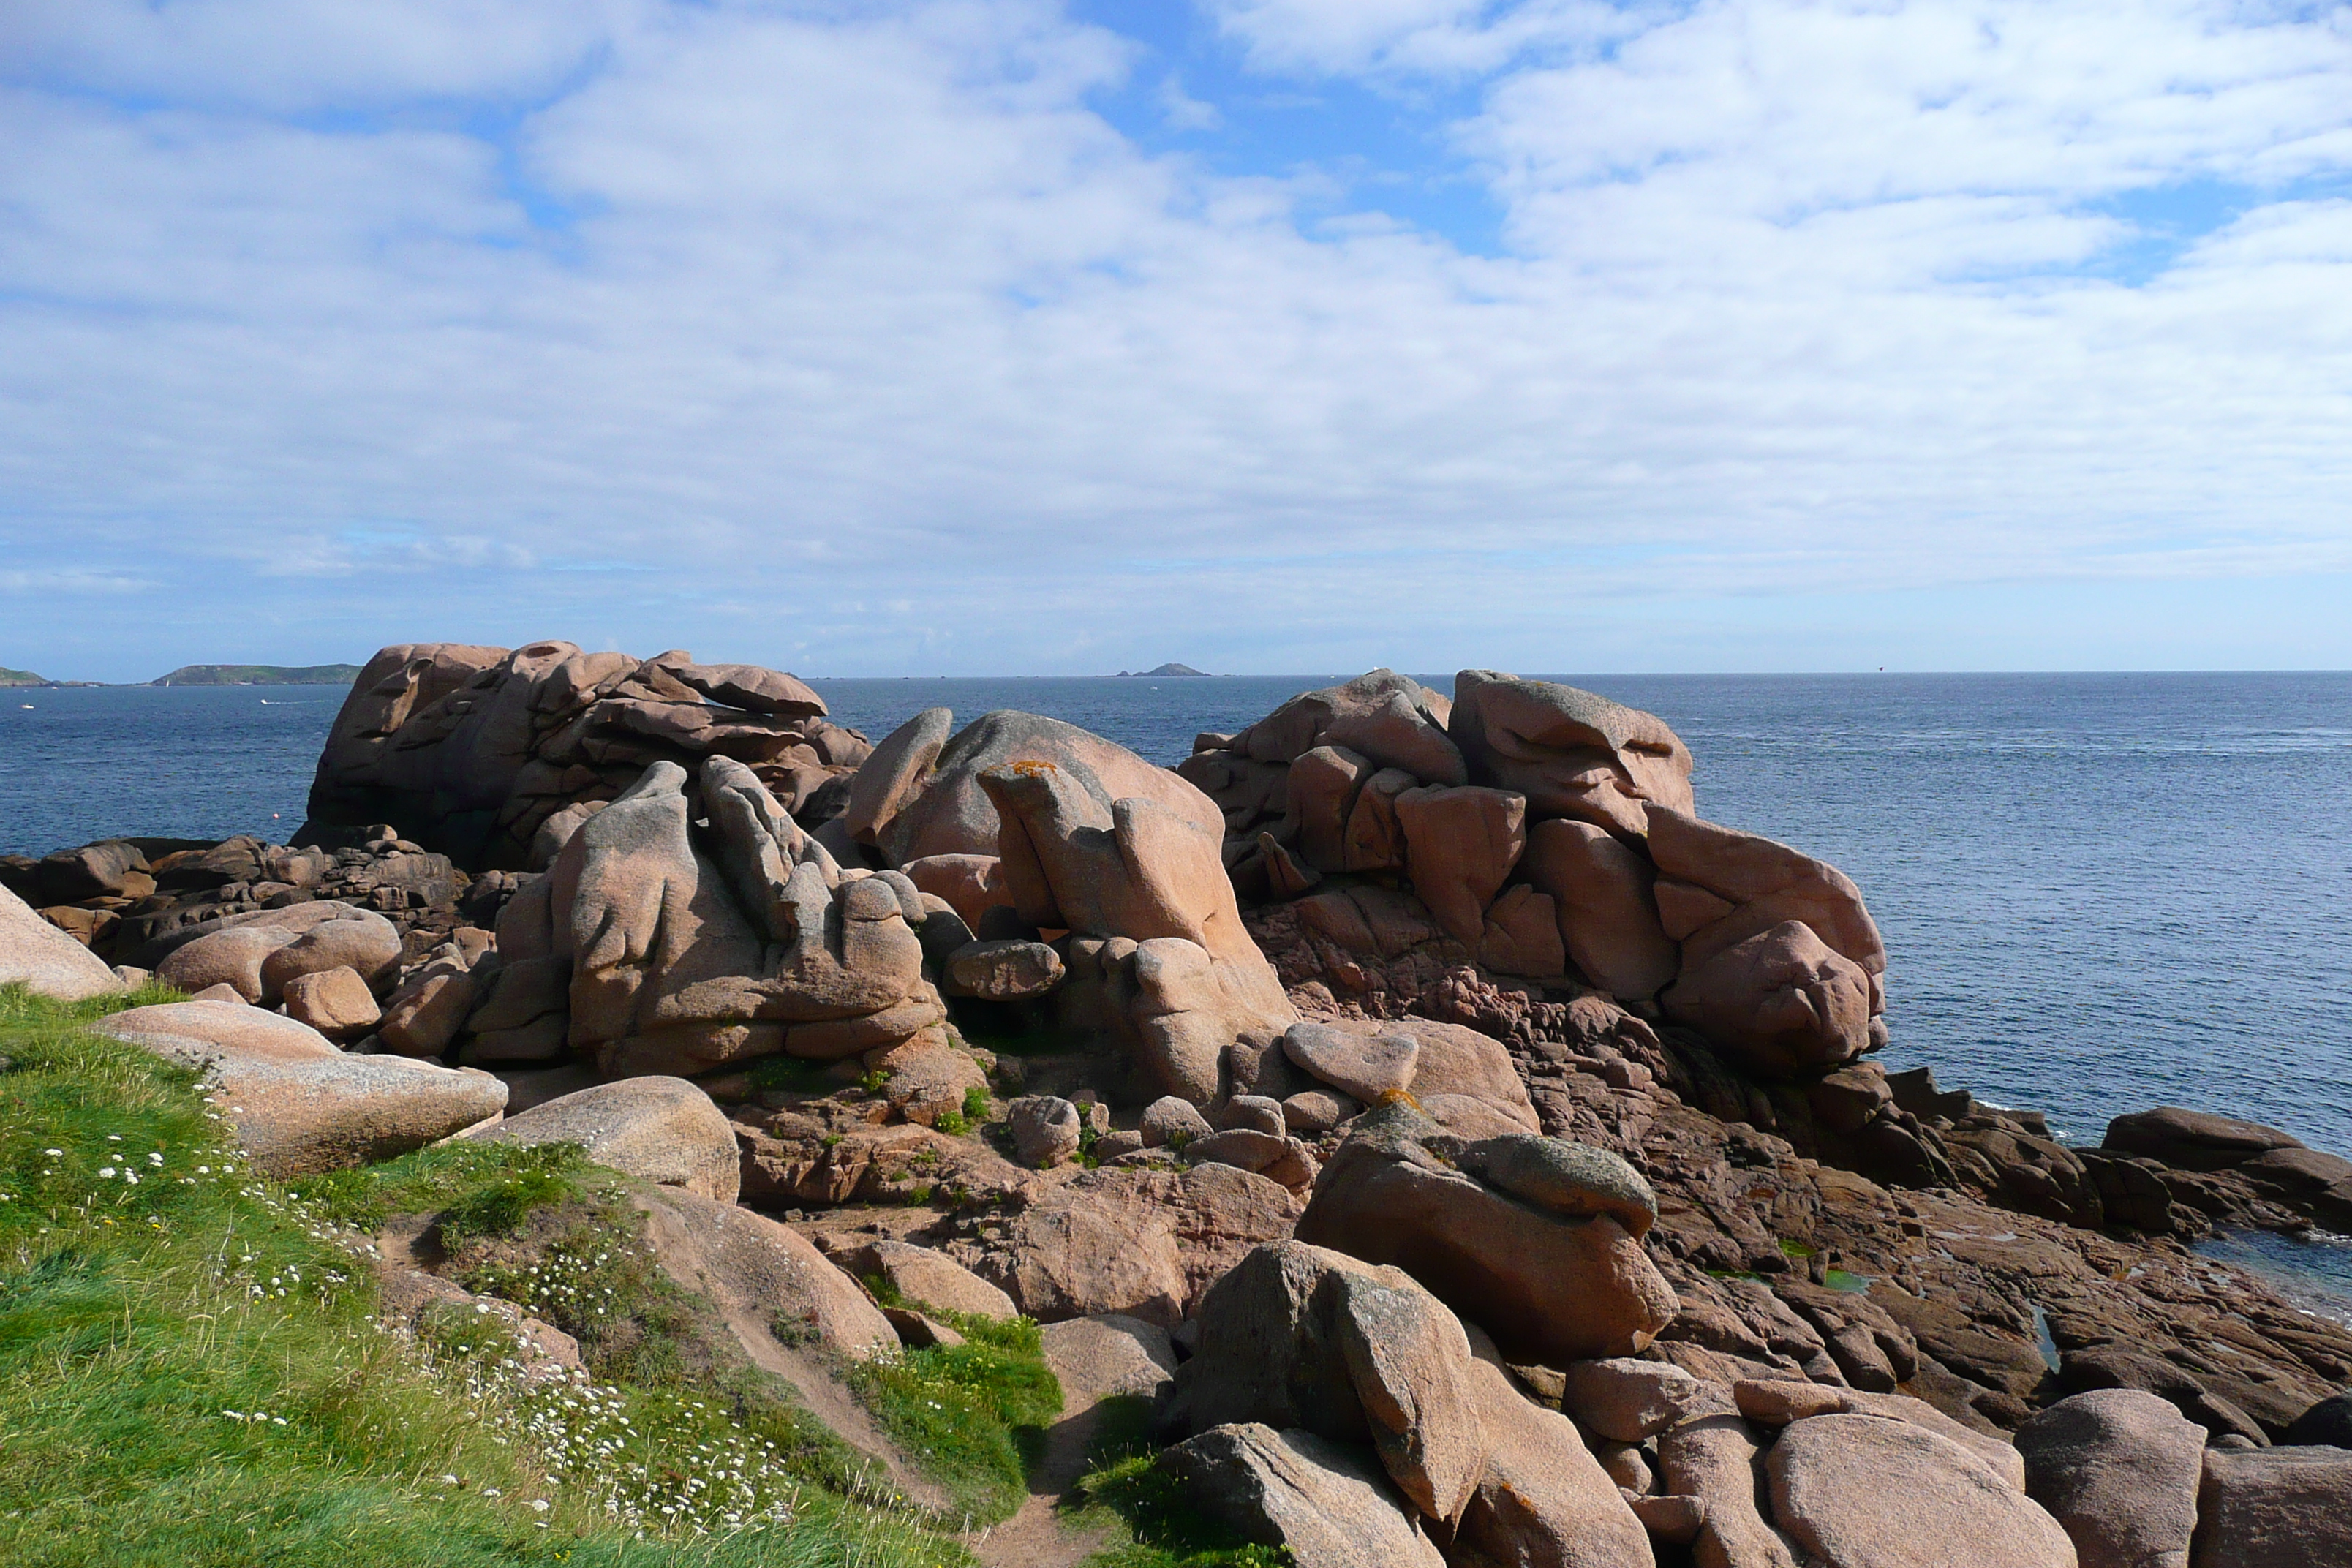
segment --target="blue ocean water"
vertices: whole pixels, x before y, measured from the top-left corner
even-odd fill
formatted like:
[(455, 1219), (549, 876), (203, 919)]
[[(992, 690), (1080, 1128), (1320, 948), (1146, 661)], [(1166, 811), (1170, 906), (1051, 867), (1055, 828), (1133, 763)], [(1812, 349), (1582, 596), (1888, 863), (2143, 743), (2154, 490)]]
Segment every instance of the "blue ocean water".
[[(2043, 1109), (2075, 1140), (2095, 1143), (2112, 1114), (2167, 1101), (2281, 1125), (2318, 1147), (2352, 1154), (2352, 674), (1738, 677), (1559, 677), (1665, 717), (1695, 752), (1702, 814), (1784, 840), (1842, 866), (1863, 887), (1889, 946), (1890, 1068), (1932, 1064), (1941, 1082), (1996, 1102)], [(327, 688), (130, 688), (0, 693), (0, 852), (37, 852), (114, 834), (287, 836), (299, 825), (312, 763), (342, 694)], [(923, 707), (949, 705), (966, 720), (992, 708), (1028, 708), (1092, 729), (1163, 763), (1181, 759), (1196, 731), (1237, 730), (1295, 692), (1338, 677), (1296, 678), (837, 680), (814, 682), (841, 720), (877, 738)]]

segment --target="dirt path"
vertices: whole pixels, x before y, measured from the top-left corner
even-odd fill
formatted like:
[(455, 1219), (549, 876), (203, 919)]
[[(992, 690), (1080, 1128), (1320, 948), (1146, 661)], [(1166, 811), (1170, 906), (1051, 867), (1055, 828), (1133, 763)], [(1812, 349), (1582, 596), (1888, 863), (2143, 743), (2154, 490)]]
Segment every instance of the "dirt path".
[(1013, 1517), (992, 1527), (966, 1535), (964, 1543), (987, 1568), (1072, 1568), (1109, 1543), (1104, 1531), (1070, 1529), (1058, 1515), (1057, 1507), (1085, 1471), (1087, 1457), (1098, 1424), (1098, 1404), (1091, 1403), (1062, 1418), (1047, 1432), (1045, 1451), (1031, 1478), (1029, 1495)]

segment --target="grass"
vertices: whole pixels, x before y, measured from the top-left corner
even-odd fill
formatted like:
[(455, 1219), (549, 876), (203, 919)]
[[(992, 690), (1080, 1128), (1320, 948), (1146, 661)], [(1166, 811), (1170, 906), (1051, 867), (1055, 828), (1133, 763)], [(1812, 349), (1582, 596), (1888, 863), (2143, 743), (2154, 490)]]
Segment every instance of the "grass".
[[(0, 988), (0, 1560), (21, 1568), (400, 1565), (412, 1568), (553, 1563), (634, 1568), (690, 1563), (879, 1568), (968, 1563), (959, 1545), (826, 1488), (824, 1455), (794, 1450), (803, 1433), (782, 1398), (742, 1386), (738, 1367), (649, 1354), (651, 1315), (691, 1306), (631, 1284), (611, 1245), (575, 1272), (614, 1297), (571, 1302), (520, 1249), (574, 1245), (599, 1212), (601, 1174), (569, 1153), (436, 1151), (295, 1193), (247, 1172), (187, 1072), (77, 1026), (113, 1007), (171, 998), (166, 992), (66, 1007)], [(412, 1343), (376, 1326), (372, 1277), (335, 1228), (413, 1206), (439, 1214), (454, 1254), (550, 1316), (581, 1325), (593, 1376), (527, 1383), (496, 1321), (444, 1312)]]
[[(894, 1360), (859, 1363), (848, 1369), (852, 1384), (894, 1441), (978, 1523), (992, 1523), (1012, 1515), (1026, 1495), (1026, 1477), (1041, 1448), (1045, 1429), (1062, 1411), (1062, 1390), (1043, 1360), (1038, 1326), (1025, 1317), (1004, 1321), (924, 1308), (965, 1338), (963, 1345), (909, 1351)], [(902, 1304), (879, 1279), (871, 1281), (887, 1305)]]

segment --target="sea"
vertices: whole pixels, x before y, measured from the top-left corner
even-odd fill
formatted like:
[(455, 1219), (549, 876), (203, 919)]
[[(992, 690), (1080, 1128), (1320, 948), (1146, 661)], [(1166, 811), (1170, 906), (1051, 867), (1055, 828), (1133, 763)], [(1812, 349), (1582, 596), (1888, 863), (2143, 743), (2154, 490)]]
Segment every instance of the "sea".
[[(2095, 1145), (2111, 1116), (2167, 1102), (2283, 1127), (2315, 1147), (2352, 1157), (2352, 673), (1552, 676), (1664, 717), (1694, 752), (1698, 809), (1708, 818), (1782, 840), (1843, 868), (1862, 887), (1888, 947), (1889, 1069), (1931, 1065), (1939, 1083), (1996, 1104), (2042, 1110), (2068, 1140)], [(299, 828), (313, 764), (343, 694), (334, 688), (136, 688), (0, 691), (0, 853), (39, 853), (113, 835), (283, 837)], [(1181, 760), (1198, 731), (1233, 732), (1297, 693), (1346, 676), (812, 680), (838, 720), (877, 739), (919, 710), (946, 705), (966, 721), (992, 709), (1025, 709), (1086, 727), (1163, 764)], [(2231, 1243), (2242, 1266), (2290, 1272), (2352, 1302), (2352, 1247), (2252, 1237)]]

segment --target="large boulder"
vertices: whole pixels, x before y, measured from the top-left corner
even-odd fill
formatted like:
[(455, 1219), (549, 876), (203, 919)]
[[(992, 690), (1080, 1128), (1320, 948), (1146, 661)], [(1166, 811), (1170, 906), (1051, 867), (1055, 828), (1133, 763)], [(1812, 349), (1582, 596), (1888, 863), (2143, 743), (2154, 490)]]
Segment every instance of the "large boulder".
[(1155, 1405), (1169, 1394), (1179, 1364), (1170, 1335), (1164, 1329), (1122, 1314), (1104, 1314), (1041, 1325), (1041, 1354), (1064, 1389), (1066, 1411), (1087, 1408), (1108, 1397), (1139, 1398)]
[(906, 1301), (923, 1307), (1003, 1321), (1017, 1315), (1010, 1297), (939, 1250), (886, 1237), (860, 1244), (835, 1254), (835, 1261), (856, 1277), (879, 1279)]
[(1912, 1425), (1869, 1415), (1832, 1415), (1793, 1423), (1765, 1460), (1774, 1516), (1791, 1539), (1832, 1568), (1914, 1568), (1927, 1563), (2002, 1564), (2004, 1568), (2077, 1568), (2074, 1545), (2056, 1521), (1967, 1448)]
[(1733, 1384), (1733, 1395), (1740, 1414), (1755, 1423), (1777, 1426), (1828, 1415), (1866, 1415), (1912, 1425), (1969, 1448), (2015, 1489), (2024, 1489), (2027, 1471), (2017, 1447), (2003, 1436), (1970, 1428), (1922, 1400), (1906, 1395), (1843, 1387), (1792, 1378), (1742, 1380)]
[(1486, 926), (1486, 913), (1518, 861), (1526, 845), (1527, 800), (1509, 791), (1467, 786), (1425, 786), (1399, 795), (1394, 805), (1406, 844), (1406, 865), (1415, 891), (1447, 933), (1475, 949), (1480, 945)]
[(173, 941), (153, 966), (159, 981), (192, 994), (217, 984), (227, 984), (247, 1002), (261, 1003), (267, 989), (262, 972), (264, 964), (278, 952), (300, 939), (314, 927), (330, 921), (356, 921), (364, 914), (390, 932), (396, 956), (400, 938), (388, 921), (340, 900), (316, 900), (277, 910), (262, 910), (225, 917)]
[(2170, 1106), (2117, 1116), (2110, 1121), (2101, 1148), (2122, 1154), (2149, 1158), (2182, 1170), (2210, 1172), (2236, 1168), (2273, 1151), (2301, 1149), (2300, 1142), (2282, 1131), (2241, 1120)]
[[(1659, 1470), (1664, 1494), (1697, 1499), (1703, 1521), (1693, 1544), (1692, 1560), (1702, 1568), (1798, 1568), (1799, 1558), (1789, 1540), (1765, 1518), (1758, 1503), (1764, 1489), (1761, 1458), (1763, 1446), (1755, 1431), (1737, 1416), (1717, 1415), (1689, 1421), (1668, 1430), (1658, 1438)], [(1930, 1556), (1925, 1562), (1943, 1563), (1945, 1559)]]
[(2116, 1388), (2077, 1394), (2038, 1413), (2017, 1430), (2017, 1445), (2025, 1463), (2027, 1493), (2057, 1521), (2075, 1545), (2080, 1568), (2186, 1568), (2196, 1520), (2206, 1434), (2166, 1400), (2153, 1394)]
[(581, 1144), (593, 1162), (655, 1184), (677, 1187), (721, 1203), (733, 1203), (740, 1188), (740, 1153), (730, 1123), (702, 1089), (677, 1078), (646, 1076), (600, 1085), (551, 1100), (505, 1120), (478, 1135), (480, 1142), (530, 1145), (563, 1142)]
[(0, 985), (21, 984), (37, 995), (69, 1002), (121, 993), (125, 987), (106, 962), (66, 932), (43, 919), (14, 892), (0, 887)]
[(1691, 754), (1664, 721), (1575, 688), (1485, 670), (1459, 671), (1448, 730), (1468, 764), (1471, 780), (1523, 795), (1532, 817), (1576, 817), (1634, 840), (1647, 832), (1647, 811), (1654, 804), (1685, 812), (1693, 810)]
[(1465, 761), (1447, 728), (1452, 708), (1446, 699), (1408, 678), (1381, 668), (1339, 686), (1299, 694), (1234, 737), (1223, 749), (1261, 763), (1293, 764), (1318, 747), (1340, 747), (1358, 753), (1379, 768), (1401, 770), (1429, 784), (1452, 785), (1468, 782)]
[(854, 837), (892, 866), (943, 855), (999, 855), (999, 805), (980, 781), (990, 770), (1039, 763), (1053, 768), (1075, 784), (1106, 815), (1118, 800), (1150, 800), (1216, 840), (1222, 837), (1223, 816), (1199, 790), (1115, 743), (1060, 721), (1016, 711), (992, 711), (950, 735), (952, 714), (943, 708), (921, 713), (879, 744), (856, 777), (845, 819)]
[(1404, 1089), (1430, 1119), (1449, 1129), (1480, 1136), (1509, 1127), (1534, 1133), (1541, 1125), (1510, 1052), (1496, 1039), (1466, 1026), (1417, 1017), (1384, 1021), (1333, 1017), (1303, 1022), (1283, 1035), (1282, 1059), (1308, 1078), (1346, 1093), (1350, 1100), (1370, 1102), (1387, 1098), (1391, 1088)]
[(1685, 966), (1678, 980), (1659, 999), (1665, 1015), (1697, 1030), (1758, 1073), (1778, 1077), (1836, 1066), (1863, 1055), (1872, 1045), (1870, 978), (1859, 966), (1831, 949), (1806, 924), (1790, 920)]
[(2207, 1448), (2198, 1503), (2199, 1521), (2190, 1561), (2193, 1568), (2339, 1568), (2352, 1561), (2352, 1451), (2333, 1447), (2277, 1447), (2247, 1450)]
[(1310, 1432), (1245, 1424), (1212, 1428), (1163, 1452), (1160, 1463), (1181, 1481), (1200, 1511), (1253, 1542), (1286, 1548), (1297, 1568), (1444, 1568), (1444, 1559), (1402, 1508), (1367, 1451), (1318, 1437)]
[(1653, 889), (1665, 933), (1683, 944), (1685, 973), (1735, 945), (1790, 921), (1802, 923), (1832, 952), (1860, 968), (1871, 984), (1871, 1014), (1884, 1012), (1885, 946), (1856, 886), (1836, 868), (1774, 840), (1700, 820), (1685, 807), (1652, 809), (1647, 850), (1659, 873)]
[(1181, 1172), (1112, 1166), (1083, 1173), (1062, 1185), (1024, 1184), (978, 1236), (948, 1243), (942, 1249), (1006, 1292), (1023, 1313), (1043, 1322), (1116, 1312), (1169, 1328), (1191, 1314), (1207, 1291), (1258, 1244), (1289, 1235), (1299, 1209), (1292, 1194), (1272, 1180), (1229, 1164), (1206, 1163)]
[(489, 1075), (389, 1055), (345, 1056), (313, 1029), (236, 1002), (192, 1002), (131, 1009), (101, 1020), (94, 1028), (205, 1072), (214, 1103), (221, 1106), (257, 1172), (278, 1179), (325, 1173), (392, 1159), (500, 1114), (508, 1098), (507, 1086)]
[(1468, 1141), (1452, 1134), (1403, 1103), (1369, 1110), (1327, 1164), (1296, 1233), (1299, 1240), (1402, 1268), (1465, 1317), (1486, 1329), (1512, 1361), (1546, 1365), (1634, 1352), (1647, 1346), (1677, 1310), (1676, 1296), (1646, 1256), (1641, 1241), (1656, 1219), (1656, 1201), (1646, 1182), (1620, 1158), (1603, 1151), (1527, 1133)]
[(1165, 1424), (1178, 1433), (1247, 1422), (1301, 1428), (1338, 1441), (1372, 1444), (1391, 1481), (1424, 1515), (1450, 1521), (1459, 1517), (1481, 1475), (1488, 1448), (1475, 1394), (1472, 1350), (1458, 1319), (1406, 1273), (1295, 1241), (1259, 1246), (1210, 1290), (1201, 1304), (1195, 1354), (1181, 1367)]

